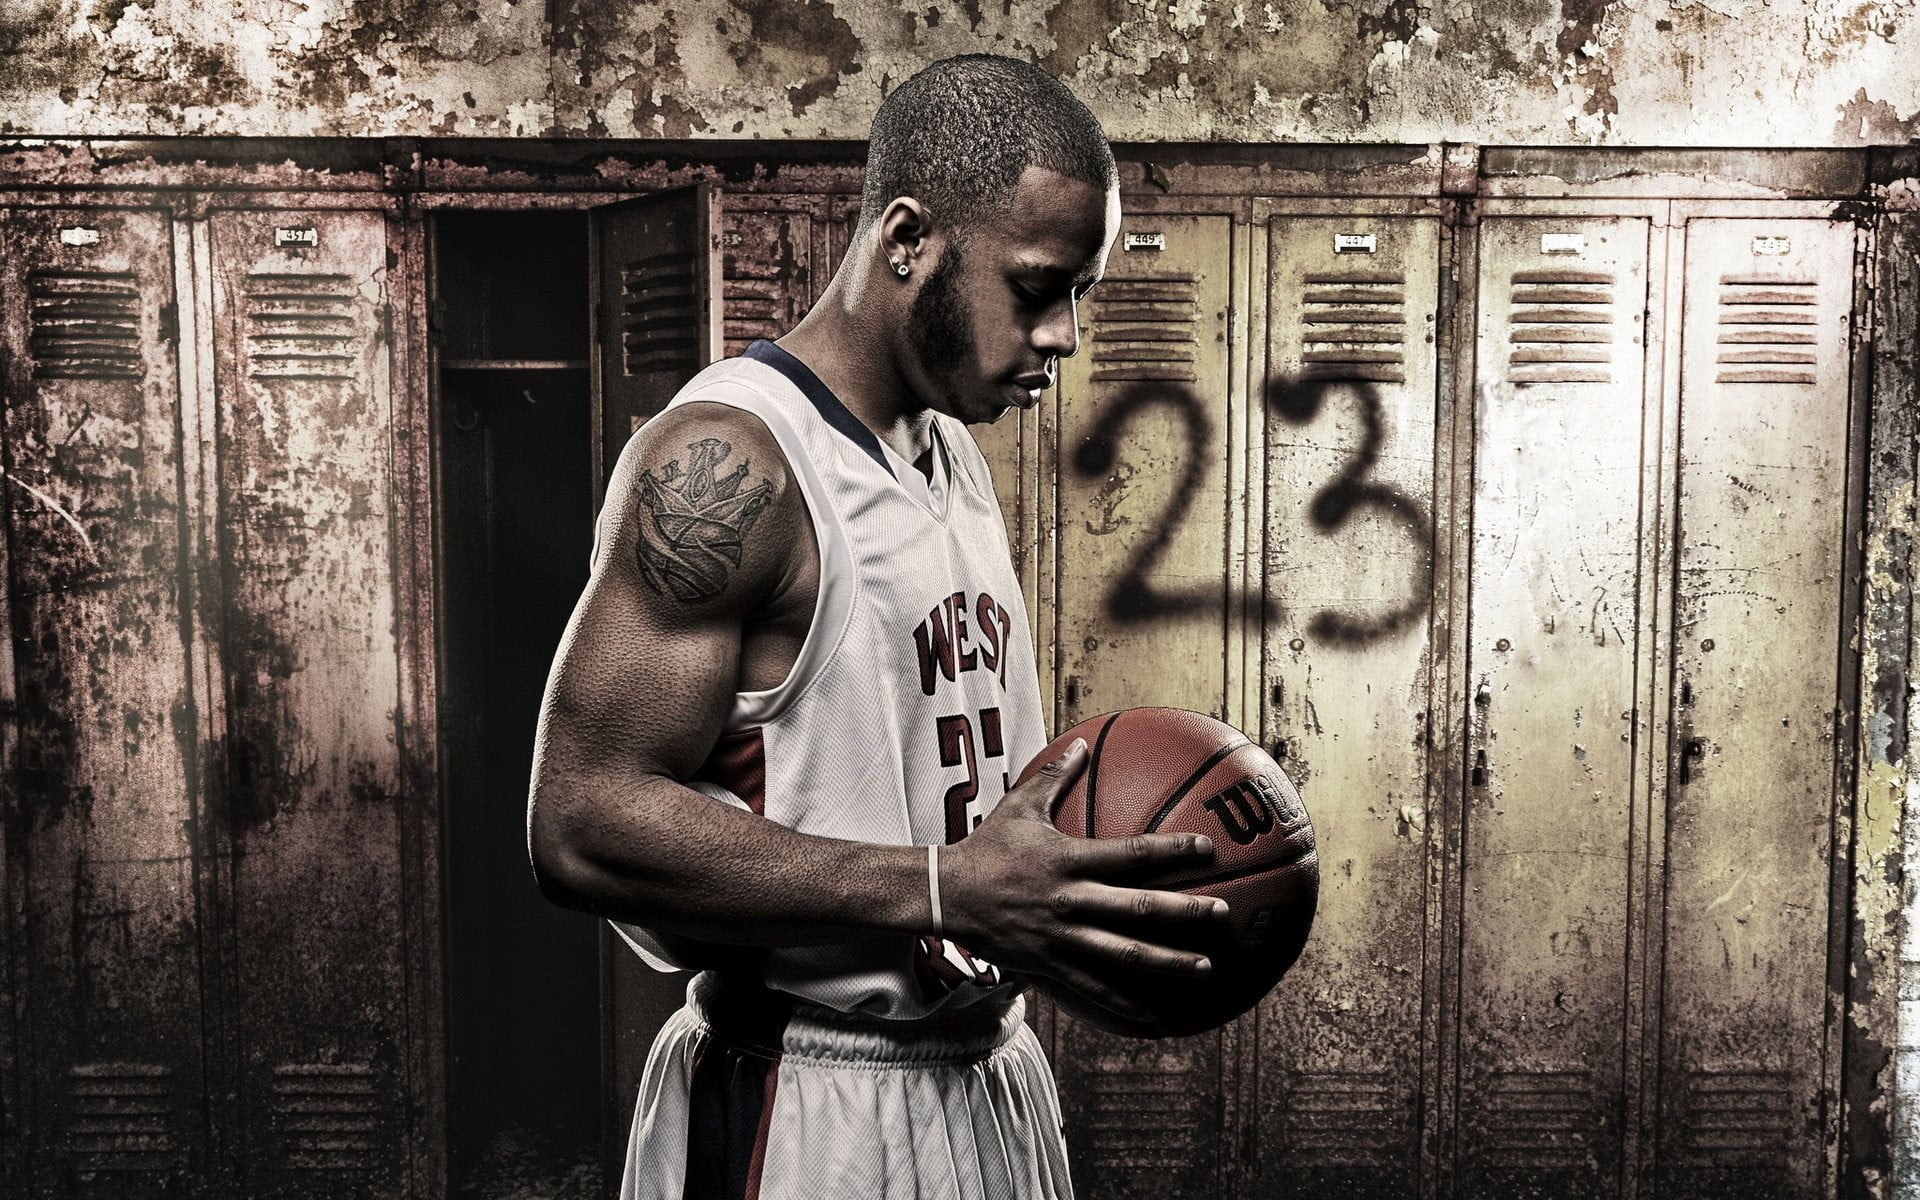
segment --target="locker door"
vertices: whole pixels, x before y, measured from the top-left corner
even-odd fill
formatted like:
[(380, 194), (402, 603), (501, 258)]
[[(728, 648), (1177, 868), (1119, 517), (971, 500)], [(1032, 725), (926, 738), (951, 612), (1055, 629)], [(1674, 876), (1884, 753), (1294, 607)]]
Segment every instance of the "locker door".
[[(597, 434), (594, 495), (597, 516), (607, 478), (629, 438), (644, 420), (663, 408), (683, 384), (720, 355), (723, 345), (722, 221), (718, 194), (704, 184), (660, 193), (591, 210), (589, 255), (595, 351), (592, 393)], [(647, 1054), (663, 1022), (683, 1003), (688, 976), (654, 971), (608, 928), (602, 943), (606, 994), (603, 999), (606, 1159), (607, 1179), (617, 1181), (623, 1165), (626, 1137)], [(734, 270), (781, 306), (789, 303), (767, 281), (781, 279), (777, 268), (752, 254), (743, 236)], [(766, 314), (749, 309), (741, 318), (758, 320)]]
[(1413, 217), (1276, 217), (1270, 222), (1264, 667), (1267, 743), (1301, 788), (1313, 817), (1326, 876), (1310, 949), (1260, 1011), (1260, 1195), (1406, 1197), (1416, 1181), (1425, 911), (1426, 718), (1431, 577), (1439, 221)]
[(1471, 693), (1461, 903), (1458, 1153), (1462, 1195), (1566, 1197), (1616, 1195), (1621, 1164), (1628, 865), (1634, 775), (1631, 736), (1637, 638), (1637, 532), (1649, 230), (1642, 218), (1490, 218), (1481, 226), (1476, 437), (1467, 683)]
[(1827, 1071), (1834, 753), (1850, 735), (1835, 725), (1844, 630), (1841, 617), (1853, 243), (1852, 224), (1813, 220), (1694, 220), (1687, 225), (1677, 524), (1673, 742), (1667, 794), (1668, 839), (1659, 1175), (1663, 1196), (1813, 1197), (1823, 1194), (1823, 1075)]
[(207, 1170), (196, 850), (197, 735), (190, 679), (180, 439), (172, 228), (168, 215), (153, 211), (36, 209), (5, 214), (0, 252), (0, 348), (4, 348), (4, 454), (6, 623), (0, 750), (10, 973), (7, 1019), (19, 1018), (7, 1074), (7, 1158), (20, 1195), (173, 1195), (197, 1185)]
[[(1228, 305), (1232, 240), (1228, 217), (1145, 214), (1128, 217), (1105, 278), (1084, 308), (1081, 351), (1063, 363), (1059, 391), (1057, 616), (1063, 686), (1061, 729), (1087, 716), (1131, 705), (1169, 705), (1224, 715), (1226, 687), (1228, 448)], [(1076, 1185), (1093, 1196), (1214, 1197), (1220, 1177), (1221, 1035), (1138, 1042), (1106, 1035), (1061, 1014), (1056, 1062)], [(1133, 234), (1159, 234), (1165, 249), (1123, 249)]]
[(218, 443), (218, 524), (224, 592), (227, 777), (222, 797), (234, 939), (230, 1037), (240, 1073), (237, 1112), (246, 1193), (255, 1196), (387, 1196), (407, 1190), (404, 1153), (413, 1111), (404, 1066), (410, 1023), (428, 1017), (406, 1009), (406, 956), (436, 952), (405, 941), (403, 785), (396, 722), (399, 689), (392, 514), (392, 392), (387, 297), (387, 218), (379, 211), (232, 211), (209, 217)]
[(723, 227), (718, 194), (706, 183), (592, 209), (589, 226), (594, 354), (592, 380), (597, 430), (595, 476), (596, 510), (619, 451), (643, 421), (661, 409), (688, 379), (723, 354), (721, 311), (725, 289), (719, 243)]

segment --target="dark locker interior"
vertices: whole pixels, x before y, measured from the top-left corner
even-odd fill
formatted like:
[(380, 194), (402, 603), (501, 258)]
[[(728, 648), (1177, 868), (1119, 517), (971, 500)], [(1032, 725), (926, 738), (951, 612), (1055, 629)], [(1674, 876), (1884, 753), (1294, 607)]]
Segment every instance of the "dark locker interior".
[(549, 903), (539, 894), (526, 851), (526, 804), (536, 717), (548, 667), (587, 573), (592, 543), (585, 216), (579, 213), (457, 214), (438, 216), (434, 228), (433, 318), (438, 357), (444, 687), (442, 693), (448, 1012), (448, 1171), (452, 1196), (595, 1195), (601, 1138), (598, 923)]

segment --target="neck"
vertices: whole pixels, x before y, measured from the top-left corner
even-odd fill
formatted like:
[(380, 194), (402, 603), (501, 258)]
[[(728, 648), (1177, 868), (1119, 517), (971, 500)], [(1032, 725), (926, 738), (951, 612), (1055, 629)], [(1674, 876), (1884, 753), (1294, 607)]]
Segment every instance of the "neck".
[(907, 461), (916, 462), (929, 446), (932, 412), (915, 395), (897, 369), (888, 339), (864, 315), (880, 306), (860, 303), (861, 286), (848, 286), (844, 274), (837, 274), (824, 294), (797, 326), (776, 340), (781, 347), (805, 362), (851, 413)]

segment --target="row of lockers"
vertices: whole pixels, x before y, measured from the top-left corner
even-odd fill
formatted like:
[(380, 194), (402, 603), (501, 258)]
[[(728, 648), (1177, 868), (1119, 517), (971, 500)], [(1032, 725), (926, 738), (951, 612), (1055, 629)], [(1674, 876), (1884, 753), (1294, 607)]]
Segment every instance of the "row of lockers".
[[(1786, 204), (1730, 216), (1648, 201), (1586, 211), (1516, 201), (1471, 212), (1416, 203), (1282, 211), (1176, 202), (1130, 215), (1054, 400), (1024, 424), (984, 429), (1030, 586), (1058, 726), (1126, 704), (1182, 704), (1256, 730), (1300, 782), (1319, 831), (1325, 887), (1310, 951), (1259, 1012), (1215, 1036), (1127, 1043), (1045, 1014), (1082, 1185), (1091, 1195), (1410, 1195), (1822, 1194), (1833, 1154), (1847, 894), (1847, 575), (1860, 241), (1852, 223)], [(234, 210), (183, 222), (155, 209), (50, 207), (6, 214), (4, 325), (8, 703), (0, 763), (19, 784), (6, 816), (9, 1175), (35, 1193), (243, 1188), (251, 1194), (382, 1195), (432, 1191), (438, 1013), (430, 577), (419, 237), (382, 209)], [(732, 204), (720, 241), (727, 348), (797, 321), (845, 250), (847, 198), (753, 196)]]

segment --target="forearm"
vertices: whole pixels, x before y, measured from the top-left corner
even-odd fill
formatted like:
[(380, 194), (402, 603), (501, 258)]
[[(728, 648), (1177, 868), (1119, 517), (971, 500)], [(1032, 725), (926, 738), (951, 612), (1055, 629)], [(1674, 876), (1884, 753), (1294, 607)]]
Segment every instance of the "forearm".
[[(929, 931), (927, 856), (923, 847), (878, 845), (798, 833), (661, 776), (645, 776), (628, 785), (616, 804), (554, 794), (563, 784), (543, 785), (536, 793), (533, 823), (536, 868), (548, 897), (572, 909), (704, 942), (770, 946), (852, 941), (892, 934)], [(617, 813), (619, 817), (588, 824), (573, 816), (542, 830), (542, 803), (555, 813)], [(603, 782), (581, 782), (573, 787), (605, 787)]]

